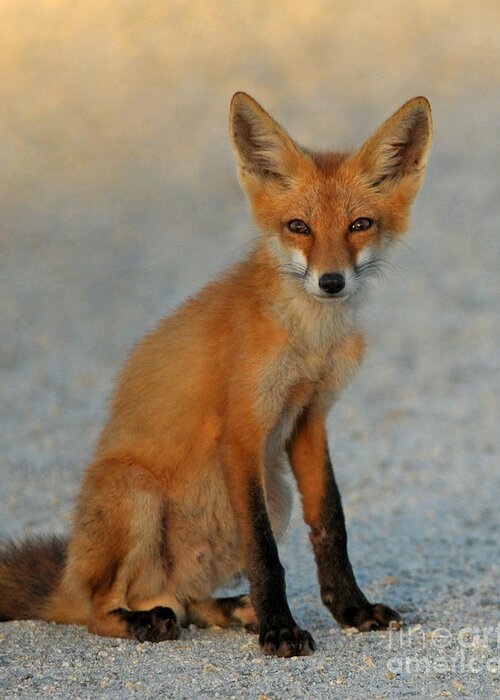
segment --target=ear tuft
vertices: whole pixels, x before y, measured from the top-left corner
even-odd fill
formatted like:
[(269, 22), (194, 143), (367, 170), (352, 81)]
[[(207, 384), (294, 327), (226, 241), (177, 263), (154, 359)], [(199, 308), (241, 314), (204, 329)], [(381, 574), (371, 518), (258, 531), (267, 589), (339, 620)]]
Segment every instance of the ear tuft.
[(288, 178), (293, 177), (300, 159), (305, 157), (283, 128), (252, 98), (244, 92), (238, 92), (232, 97), (230, 112), (230, 133), (240, 172), (240, 177), (250, 174), (262, 181), (274, 180), (285, 183)]
[(359, 153), (364, 170), (368, 173), (373, 187), (377, 187), (388, 182), (392, 184), (405, 177), (413, 177), (419, 185), (423, 177), (426, 162), (432, 139), (432, 120), (430, 104), (425, 97), (416, 97), (406, 103), (379, 128), (368, 141), (364, 144)]

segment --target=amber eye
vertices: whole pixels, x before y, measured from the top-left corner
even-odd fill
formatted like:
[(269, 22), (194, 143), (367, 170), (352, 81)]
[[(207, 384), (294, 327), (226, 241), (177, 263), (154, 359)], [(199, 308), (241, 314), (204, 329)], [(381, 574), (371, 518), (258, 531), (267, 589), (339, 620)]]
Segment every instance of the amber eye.
[(295, 219), (288, 222), (287, 227), (292, 233), (306, 235), (310, 233), (310, 230), (306, 223), (301, 220)]
[(355, 232), (368, 230), (373, 224), (373, 220), (365, 217), (356, 219), (353, 223), (350, 224), (349, 229), (350, 231)]

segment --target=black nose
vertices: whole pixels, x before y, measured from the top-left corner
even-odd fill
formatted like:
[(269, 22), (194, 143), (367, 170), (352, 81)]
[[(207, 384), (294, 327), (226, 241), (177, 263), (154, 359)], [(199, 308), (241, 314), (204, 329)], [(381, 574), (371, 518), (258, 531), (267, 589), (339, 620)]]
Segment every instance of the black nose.
[(320, 289), (329, 294), (336, 294), (342, 290), (345, 286), (345, 279), (343, 274), (339, 273), (325, 273), (320, 277), (319, 281), (319, 285)]

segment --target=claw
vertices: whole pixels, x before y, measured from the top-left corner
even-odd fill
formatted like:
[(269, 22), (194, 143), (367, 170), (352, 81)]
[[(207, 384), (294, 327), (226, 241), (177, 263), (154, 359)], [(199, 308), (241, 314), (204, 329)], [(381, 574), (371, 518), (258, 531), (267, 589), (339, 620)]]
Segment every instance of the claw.
[(150, 642), (158, 642), (169, 640), (178, 639), (180, 632), (179, 624), (173, 610), (167, 607), (158, 606), (150, 610), (144, 611), (131, 611), (122, 609), (118, 609), (113, 612), (127, 621), (130, 635), (139, 642), (149, 641)]
[(317, 648), (312, 637), (308, 632), (297, 627), (292, 628), (284, 628), (269, 630), (261, 635), (260, 644), (265, 655), (275, 655), (279, 657), (287, 658), (295, 656), (305, 656), (310, 655)]
[(401, 617), (397, 612), (382, 604), (368, 605), (356, 607), (352, 606), (345, 609), (339, 619), (340, 624), (344, 626), (357, 628), (361, 632), (366, 632), (382, 630), (398, 630), (401, 626)]

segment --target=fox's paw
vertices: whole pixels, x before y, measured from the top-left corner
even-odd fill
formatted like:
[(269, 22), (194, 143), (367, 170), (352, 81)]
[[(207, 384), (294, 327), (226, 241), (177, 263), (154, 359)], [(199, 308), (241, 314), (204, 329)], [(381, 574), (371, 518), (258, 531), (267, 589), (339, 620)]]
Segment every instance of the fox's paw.
[(159, 606), (147, 611), (130, 611), (122, 609), (115, 611), (118, 614), (128, 623), (128, 630), (132, 638), (142, 642), (146, 641), (153, 642), (158, 642), (178, 639), (180, 635), (180, 628), (174, 611), (168, 607)]
[(378, 630), (399, 630), (402, 624), (400, 615), (395, 611), (388, 607), (382, 604), (368, 604), (361, 606), (346, 607), (340, 615), (336, 616), (339, 623), (344, 627), (355, 627), (361, 632), (366, 632)]
[(316, 645), (311, 635), (307, 631), (303, 630), (296, 626), (268, 629), (260, 633), (259, 638), (259, 642), (263, 652), (266, 655), (275, 655), (281, 657), (306, 656), (311, 655), (316, 648)]

